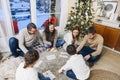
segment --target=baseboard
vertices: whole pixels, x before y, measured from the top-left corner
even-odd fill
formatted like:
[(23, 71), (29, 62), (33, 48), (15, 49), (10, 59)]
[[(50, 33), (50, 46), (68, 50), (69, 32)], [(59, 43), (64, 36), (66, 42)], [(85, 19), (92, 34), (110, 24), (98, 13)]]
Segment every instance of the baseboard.
[(120, 54), (120, 51), (115, 50), (114, 48), (112, 49), (106, 46), (103, 46), (103, 47), (112, 51), (116, 53)]

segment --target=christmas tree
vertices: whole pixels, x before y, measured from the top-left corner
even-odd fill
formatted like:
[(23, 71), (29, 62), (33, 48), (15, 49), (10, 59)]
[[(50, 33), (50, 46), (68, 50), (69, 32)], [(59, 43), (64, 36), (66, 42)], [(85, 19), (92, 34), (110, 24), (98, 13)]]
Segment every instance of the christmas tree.
[(67, 24), (65, 28), (65, 30), (71, 30), (74, 25), (78, 25), (80, 27), (81, 31), (80, 37), (84, 37), (84, 36), (86, 33), (87, 28), (93, 24), (93, 17), (92, 12), (93, 10), (91, 6), (92, 2), (92, 0), (77, 0), (79, 1), (75, 3), (75, 7), (72, 7), (72, 8), (69, 14)]

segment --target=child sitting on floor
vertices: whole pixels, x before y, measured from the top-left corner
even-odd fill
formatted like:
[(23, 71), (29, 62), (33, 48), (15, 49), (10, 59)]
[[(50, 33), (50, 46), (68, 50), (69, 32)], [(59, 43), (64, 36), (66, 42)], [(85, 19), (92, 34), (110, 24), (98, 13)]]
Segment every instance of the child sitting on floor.
[(84, 80), (88, 78), (90, 73), (90, 69), (89, 68), (86, 64), (82, 56), (83, 55), (79, 55), (77, 54), (75, 46), (72, 44), (70, 45), (68, 45), (67, 48), (67, 52), (70, 56), (71, 55), (69, 60), (67, 62), (59, 71), (59, 73), (64, 73), (66, 70), (66, 75), (70, 78), (77, 80)]
[(50, 78), (46, 78), (42, 76), (43, 75), (39, 73), (34, 67), (34, 66), (37, 62), (39, 59), (39, 54), (36, 50), (32, 49), (34, 50), (30, 50), (25, 54), (24, 58), (24, 62), (22, 62), (19, 66), (16, 71), (16, 79), (14, 80), (50, 80)]

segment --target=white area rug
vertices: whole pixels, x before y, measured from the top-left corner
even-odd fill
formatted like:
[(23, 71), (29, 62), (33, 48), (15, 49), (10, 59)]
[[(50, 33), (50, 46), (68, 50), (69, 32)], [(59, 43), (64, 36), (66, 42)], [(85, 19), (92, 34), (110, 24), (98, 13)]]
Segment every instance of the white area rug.
[(23, 60), (23, 58), (21, 57), (13, 58), (15, 57), (8, 57), (7, 60), (6, 60), (3, 62), (1, 62), (0, 67), (0, 80), (14, 80), (15, 78), (15, 73), (18, 66)]

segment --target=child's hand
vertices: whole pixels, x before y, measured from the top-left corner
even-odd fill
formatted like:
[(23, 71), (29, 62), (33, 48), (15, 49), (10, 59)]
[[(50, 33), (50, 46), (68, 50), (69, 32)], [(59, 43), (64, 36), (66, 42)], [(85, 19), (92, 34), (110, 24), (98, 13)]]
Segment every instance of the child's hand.
[(61, 74), (63, 74), (65, 70), (62, 70)]
[(59, 73), (63, 74), (65, 71), (66, 70), (62, 70), (60, 71), (59, 69)]

